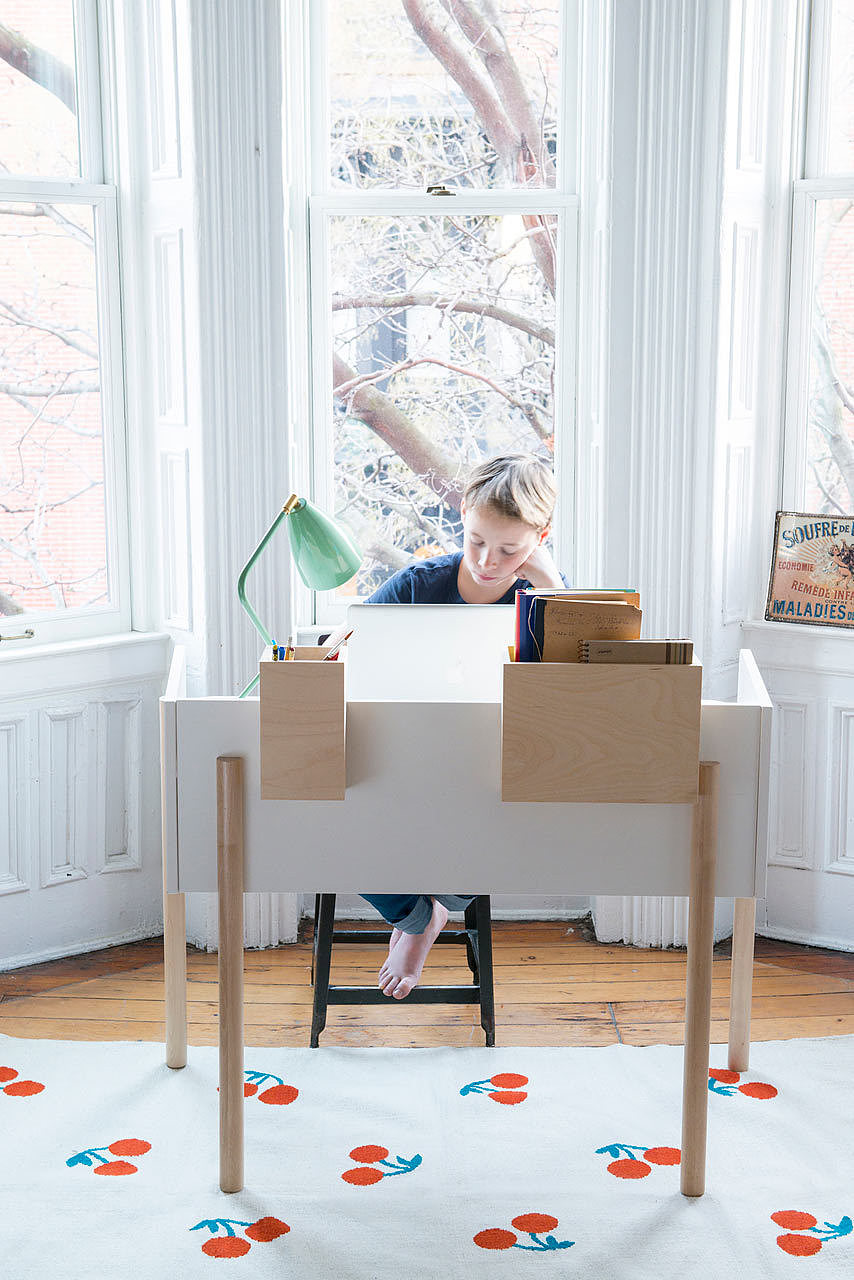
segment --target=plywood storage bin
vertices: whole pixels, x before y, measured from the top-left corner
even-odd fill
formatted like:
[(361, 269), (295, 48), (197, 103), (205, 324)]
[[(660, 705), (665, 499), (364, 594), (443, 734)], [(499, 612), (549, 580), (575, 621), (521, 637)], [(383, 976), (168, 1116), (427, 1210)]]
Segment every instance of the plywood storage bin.
[(502, 718), (501, 795), (504, 801), (540, 801), (632, 803), (693, 803), (697, 801), (702, 671), (701, 664), (664, 666), (570, 663), (506, 663), (504, 669)]
[(295, 651), (295, 661), (274, 661), (265, 657), (260, 663), (260, 751), (261, 795), (263, 799), (314, 800), (339, 800), (345, 797), (345, 679), (346, 663), (343, 650), (336, 661), (321, 662), (327, 648), (298, 646)]

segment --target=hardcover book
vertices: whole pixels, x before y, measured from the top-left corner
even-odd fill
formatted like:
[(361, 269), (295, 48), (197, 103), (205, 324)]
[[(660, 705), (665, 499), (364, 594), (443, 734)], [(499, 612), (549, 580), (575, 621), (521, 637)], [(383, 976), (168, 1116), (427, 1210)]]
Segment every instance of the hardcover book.
[(639, 607), (640, 603), (639, 593), (631, 589), (601, 589), (571, 590), (563, 588), (530, 588), (518, 589), (516, 593), (516, 605), (515, 660), (525, 662), (540, 661), (542, 657), (543, 637), (541, 615), (537, 617), (537, 631), (535, 635), (533, 612), (536, 600), (559, 600), (620, 601)]
[(552, 599), (535, 603), (532, 619), (535, 649), (540, 660), (544, 662), (579, 662), (579, 643), (584, 640), (627, 640), (639, 638), (643, 612), (636, 606), (622, 601)]
[(693, 642), (686, 640), (582, 640), (579, 645), (579, 661), (594, 663), (645, 664), (653, 665), (690, 664), (693, 659)]

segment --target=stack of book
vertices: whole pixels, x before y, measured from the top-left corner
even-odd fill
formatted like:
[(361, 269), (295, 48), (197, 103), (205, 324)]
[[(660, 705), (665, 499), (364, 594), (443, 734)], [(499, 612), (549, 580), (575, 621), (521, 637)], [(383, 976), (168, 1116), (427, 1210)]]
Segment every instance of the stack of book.
[(559, 588), (551, 589), (524, 588), (516, 592), (516, 635), (515, 660), (522, 662), (603, 662), (660, 664), (691, 663), (694, 648), (689, 640), (639, 640), (642, 614), (638, 592), (631, 590), (601, 590), (571, 591)]

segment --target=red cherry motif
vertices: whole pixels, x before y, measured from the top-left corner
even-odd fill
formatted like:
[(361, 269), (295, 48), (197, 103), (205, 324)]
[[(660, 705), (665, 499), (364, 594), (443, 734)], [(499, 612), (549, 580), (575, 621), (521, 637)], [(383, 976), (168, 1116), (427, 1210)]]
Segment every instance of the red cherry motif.
[(778, 1091), (773, 1085), (762, 1082), (745, 1083), (738, 1086), (738, 1091), (746, 1096), (761, 1100), (765, 1100), (777, 1097)]
[(0, 1083), (4, 1083), (13, 1079), (18, 1075), (18, 1071), (13, 1068), (5, 1066), (0, 1066)]
[(512, 1073), (499, 1073), (490, 1078), (490, 1083), (501, 1089), (516, 1089), (528, 1083), (528, 1077), (520, 1074)]
[(23, 1097), (36, 1095), (45, 1089), (44, 1084), (30, 1080), (15, 1080), (11, 1083), (7, 1084), (3, 1090), (7, 1095)]
[(287, 1105), (294, 1101), (298, 1095), (299, 1090), (289, 1084), (274, 1085), (267, 1089), (259, 1095), (259, 1101), (267, 1104), (278, 1105)]
[(681, 1163), (681, 1153), (679, 1149), (668, 1147), (656, 1147), (648, 1149), (644, 1152), (644, 1159), (653, 1164), (660, 1165), (676, 1165)]
[(512, 1225), (518, 1230), (529, 1234), (547, 1231), (553, 1231), (558, 1225), (558, 1219), (550, 1215), (539, 1213), (527, 1213), (518, 1215), (511, 1220)]
[(607, 1167), (607, 1171), (617, 1177), (628, 1179), (637, 1179), (645, 1177), (652, 1171), (650, 1165), (641, 1160), (627, 1158), (613, 1161)]
[(358, 1162), (369, 1163), (385, 1159), (389, 1156), (389, 1150), (383, 1146), (375, 1145), (364, 1145), (352, 1149), (349, 1154), (350, 1158)]
[(382, 1180), (384, 1176), (382, 1170), (367, 1166), (363, 1166), (346, 1170), (341, 1176), (343, 1180), (353, 1185), (360, 1186), (365, 1186), (374, 1184)]
[(815, 1237), (793, 1234), (784, 1234), (777, 1237), (777, 1244), (785, 1252), (793, 1256), (813, 1256), (822, 1249), (822, 1241)]
[(739, 1084), (741, 1076), (739, 1072), (721, 1068), (709, 1068), (709, 1077), (724, 1085), (737, 1085), (738, 1091), (746, 1096), (760, 1100), (766, 1100), (776, 1097), (778, 1092), (775, 1086), (765, 1082), (750, 1082), (743, 1084)]
[(516, 1242), (517, 1238), (515, 1234), (508, 1230), (497, 1228), (490, 1228), (478, 1232), (473, 1238), (474, 1243), (483, 1249), (503, 1250), (511, 1248)]
[(547, 1235), (544, 1240), (540, 1238), (542, 1233), (554, 1231), (558, 1226), (558, 1219), (552, 1215), (536, 1212), (520, 1213), (511, 1219), (511, 1223), (517, 1232), (527, 1234), (530, 1244), (518, 1244), (516, 1232), (501, 1228), (488, 1228), (479, 1232), (473, 1237), (473, 1241), (478, 1247), (494, 1250), (505, 1250), (516, 1247), (528, 1250), (537, 1250), (545, 1252), (573, 1247), (574, 1241), (567, 1240), (559, 1241), (552, 1235)]
[(126, 1139), (122, 1140), (118, 1140), (110, 1144), (107, 1149), (114, 1155), (127, 1156), (138, 1156), (146, 1153), (151, 1150), (151, 1144), (145, 1140), (135, 1139)]
[(137, 1166), (122, 1160), (96, 1165), (93, 1171), (97, 1175), (119, 1176), (128, 1175), (138, 1171)]
[(226, 1236), (224, 1237), (215, 1237), (206, 1241), (201, 1247), (205, 1254), (212, 1257), (227, 1258), (238, 1257), (244, 1255), (250, 1250), (251, 1246), (249, 1241), (237, 1236)]
[(290, 1231), (289, 1225), (275, 1217), (269, 1216), (260, 1219), (246, 1228), (245, 1233), (250, 1239), (259, 1242), (269, 1242)]
[(779, 1226), (793, 1230), (814, 1228), (817, 1224), (817, 1217), (807, 1212), (791, 1210), (774, 1212), (770, 1218)]
[(519, 1104), (527, 1098), (527, 1093), (523, 1091), (504, 1091), (500, 1092), (491, 1092), (487, 1095), (495, 1102), (507, 1105), (512, 1105)]

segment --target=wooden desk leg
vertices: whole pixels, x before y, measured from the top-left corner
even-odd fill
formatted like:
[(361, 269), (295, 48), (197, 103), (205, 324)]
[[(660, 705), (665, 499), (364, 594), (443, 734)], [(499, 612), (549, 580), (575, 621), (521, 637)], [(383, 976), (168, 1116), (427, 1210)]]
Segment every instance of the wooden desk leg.
[(167, 893), (164, 886), (163, 903), (164, 927), (164, 964), (166, 1063), (170, 1068), (179, 1069), (186, 1066), (187, 1056), (187, 1019), (186, 990), (187, 972), (186, 947), (185, 895), (181, 893)]
[(732, 945), (728, 1065), (730, 1070), (742, 1072), (749, 1067), (750, 1033), (755, 927), (755, 898), (736, 898), (734, 909), (734, 925)]
[(699, 798), (694, 812), (691, 862), (683, 1089), (681, 1191), (685, 1196), (701, 1196), (705, 1188), (705, 1178), (712, 965), (714, 934), (715, 876), (718, 830), (719, 763), (703, 761), (700, 765)]
[(219, 971), (220, 1189), (228, 1194), (243, 1188), (244, 1154), (244, 1122), (243, 950), (244, 810), (243, 760), (239, 757), (218, 757), (216, 770), (219, 937), (218, 941)]

